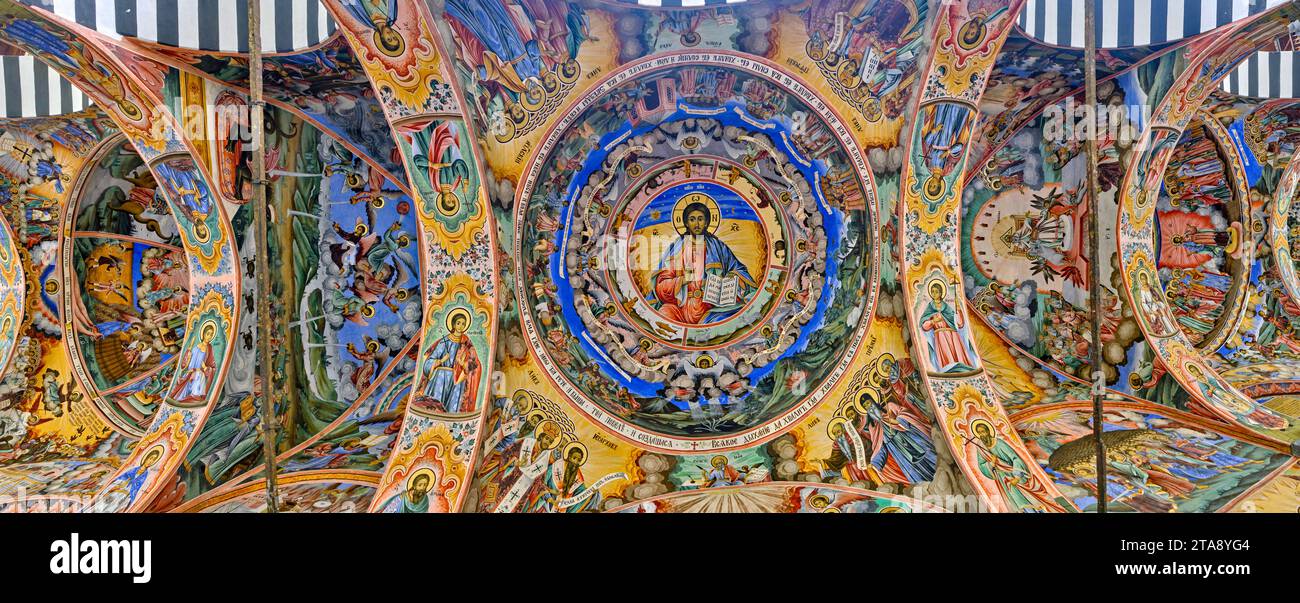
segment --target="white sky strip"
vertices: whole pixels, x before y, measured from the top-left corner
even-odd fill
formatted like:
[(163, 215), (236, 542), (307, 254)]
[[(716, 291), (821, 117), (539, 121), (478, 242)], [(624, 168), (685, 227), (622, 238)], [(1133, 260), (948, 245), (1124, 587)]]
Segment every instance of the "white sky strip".
[(1167, 3), (1165, 41), (1172, 41), (1182, 38), (1184, 34), (1184, 8), (1181, 1), (1176, 0), (1171, 0)]
[(1103, 31), (1098, 42), (1098, 47), (1111, 48), (1118, 46), (1119, 32), (1120, 28), (1124, 26), (1119, 23), (1119, 0), (1104, 0), (1104, 16)]
[(1258, 81), (1256, 89), (1259, 94), (1267, 94), (1270, 88), (1271, 78), (1269, 62), (1277, 56), (1272, 53), (1256, 54), (1255, 57), (1259, 59), (1258, 69), (1256, 70)]
[(1218, 24), (1217, 20), (1218, 4), (1218, 0), (1200, 0), (1201, 5), (1200, 10), (1200, 31), (1208, 31), (1215, 28)]
[(152, 1), (137, 2), (136, 11), (137, 37), (146, 40), (155, 41), (158, 39), (157, 28), (157, 18), (156, 3)]
[(1028, 32), (1034, 32), (1038, 31), (1037, 26), (1041, 19), (1037, 12), (1037, 2), (1033, 1), (1027, 1), (1022, 9), (1022, 13), (1026, 24), (1024, 29)]
[(318, 9), (317, 17), (318, 21), (317, 29), (319, 35), (323, 36), (327, 30), (327, 26), (330, 22), (330, 18), (328, 14), (328, 10), (323, 6)]
[(1054, 2), (1048, 2), (1045, 8), (1044, 18), (1045, 22), (1048, 26), (1044, 33), (1044, 41), (1050, 44), (1058, 44), (1058, 29), (1052, 25), (1057, 24), (1058, 19), (1057, 15), (1058, 3)]
[(1133, 0), (1134, 12), (1134, 17), (1133, 44), (1136, 46), (1145, 46), (1150, 44), (1151, 40), (1152, 27), (1151, 18), (1151, 6), (1152, 0)]
[(21, 95), (22, 117), (31, 117), (36, 116), (36, 97), (41, 92), (35, 85), (35, 77), (34, 73), (35, 65), (35, 60), (26, 60), (19, 63), (20, 70), (21, 86), (20, 91)]
[(178, 42), (180, 46), (190, 48), (200, 47), (199, 31), (199, 19), (198, 0), (177, 0), (178, 30)]
[(237, 23), (238, 15), (236, 9), (236, 2), (241, 0), (219, 0), (218, 15), (219, 20), (218, 45), (224, 48), (238, 48), (238, 28)]
[(296, 48), (302, 48), (308, 46), (308, 31), (306, 26), (308, 9), (307, 4), (308, 0), (293, 0), (293, 18), (295, 24), (301, 23), (304, 26), (293, 28), (293, 38), (292, 45)]
[(47, 112), (52, 115), (57, 115), (63, 113), (61, 84), (63, 80), (55, 70), (49, 70), (47, 81), (47, 91), (48, 104)]
[[(1071, 0), (1071, 40), (1083, 40), (1085, 33), (1084, 25), (1085, 19), (1085, 0)], [(1062, 41), (1067, 44), (1070, 41)], [(1062, 45), (1062, 42), (1057, 43)]]
[(1294, 52), (1286, 52), (1284, 53), (1279, 53), (1280, 68), (1279, 69), (1279, 90), (1294, 92), (1295, 76), (1295, 56)]
[(110, 2), (96, 1), (95, 6), (96, 30), (100, 33), (113, 38), (118, 39), (121, 37), (117, 31), (116, 24), (116, 15), (114, 9), (114, 3)]
[[(261, 4), (261, 15), (260, 26), (263, 49), (268, 49), (268, 40), (274, 40), (276, 33), (276, 2), (273, 0), (264, 0)], [(301, 25), (305, 29), (305, 23)]]
[(62, 18), (75, 21), (75, 0), (53, 0), (53, 8), (52, 12), (56, 15)]

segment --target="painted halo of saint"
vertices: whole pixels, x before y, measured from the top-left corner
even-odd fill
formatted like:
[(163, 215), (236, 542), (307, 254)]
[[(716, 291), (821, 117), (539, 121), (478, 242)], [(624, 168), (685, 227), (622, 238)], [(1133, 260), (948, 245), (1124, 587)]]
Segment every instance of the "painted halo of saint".
[(207, 395), (210, 384), (215, 377), (216, 363), (212, 342), (216, 335), (217, 328), (215, 322), (209, 320), (204, 323), (200, 330), (199, 340), (192, 346), (185, 364), (180, 370), (186, 371), (181, 379), (176, 383), (172, 396), (177, 403), (193, 402), (204, 399)]
[(517, 416), (527, 416), (533, 409), (533, 401), (526, 391), (521, 390), (512, 397), (514, 408), (513, 413)]
[(406, 43), (402, 35), (393, 27), (398, 15), (398, 0), (350, 0), (344, 3), (344, 9), (356, 19), (373, 30), (372, 40), (376, 49), (386, 56), (395, 58), (404, 55)]
[[(585, 445), (576, 440), (564, 446), (562, 453), (562, 459), (575, 466), (580, 466), (584, 464), (589, 457), (588, 451)], [(579, 454), (575, 457), (575, 453)]]
[(711, 457), (708, 468), (702, 468), (702, 476), (705, 487), (717, 487), (741, 485), (748, 473), (748, 466), (744, 467), (743, 471), (734, 469), (726, 455), (718, 454)]
[(116, 478), (112, 489), (118, 491), (125, 490), (127, 506), (134, 502), (148, 485), (155, 472), (156, 467), (163, 457), (166, 449), (163, 443), (159, 443), (148, 449), (141, 457), (140, 464), (126, 470)]
[(831, 502), (830, 498), (824, 494), (816, 494), (808, 497), (808, 505), (812, 508), (829, 512), (838, 512), (838, 509), (834, 509), (829, 506)]
[(1164, 304), (1156, 298), (1153, 292), (1154, 288), (1150, 277), (1146, 271), (1139, 271), (1136, 276), (1135, 296), (1142, 314), (1145, 318), (1150, 330), (1149, 335), (1153, 337), (1171, 337), (1177, 333), (1178, 327), (1170, 321), (1164, 310)]
[(459, 307), (449, 310), (445, 319), (447, 334), (436, 341), (427, 353), (423, 368), (426, 381), (422, 393), (424, 400), (422, 404), (438, 411), (451, 413), (472, 412), (475, 407), (481, 371), (477, 350), (467, 333), (472, 323), (472, 317), (469, 309)]
[(535, 408), (527, 411), (524, 415), (525, 423), (533, 426), (532, 433), (540, 433), (539, 430), (545, 422), (550, 421), (545, 411), (539, 408)]
[(974, 50), (984, 39), (987, 32), (987, 26), (984, 20), (986, 18), (982, 12), (972, 16), (972, 18), (962, 25), (958, 32), (958, 43), (965, 50)]
[[(652, 277), (652, 293), (657, 311), (670, 320), (689, 325), (700, 325), (722, 320), (734, 314), (757, 288), (757, 284), (746, 265), (739, 259), (730, 246), (716, 235), (722, 221), (720, 208), (709, 194), (694, 192), (682, 196), (674, 206), (672, 224), (679, 237), (669, 245)], [(735, 279), (737, 285), (732, 303), (712, 303), (706, 300), (706, 286), (710, 279)]]
[(158, 462), (162, 457), (165, 451), (165, 447), (161, 444), (157, 444), (147, 450), (142, 458), (141, 466), (147, 468)]
[(827, 434), (834, 440), (836, 440), (843, 436), (846, 432), (843, 430), (848, 429), (848, 420), (844, 416), (836, 414), (828, 423), (827, 428)]
[(949, 288), (943, 280), (935, 278), (926, 283), (925, 290), (929, 298), (919, 313), (919, 327), (929, 346), (930, 359), (935, 370), (944, 373), (957, 373), (973, 370), (975, 366), (968, 349), (962, 330), (965, 326), (964, 313), (953, 303), (949, 301)]
[(415, 471), (406, 479), (402, 491), (395, 494), (386, 501), (382, 508), (387, 511), (398, 513), (427, 513), (429, 508), (429, 493), (433, 490), (436, 479), (436, 473), (430, 468), (424, 467)]
[[(525, 459), (525, 463), (530, 463), (543, 454), (557, 447), (562, 439), (563, 431), (560, 427), (554, 420), (547, 418), (538, 423), (534, 431), (535, 435), (536, 445), (533, 450), (533, 458)], [(540, 411), (533, 411), (541, 413), (544, 417), (546, 415)]]

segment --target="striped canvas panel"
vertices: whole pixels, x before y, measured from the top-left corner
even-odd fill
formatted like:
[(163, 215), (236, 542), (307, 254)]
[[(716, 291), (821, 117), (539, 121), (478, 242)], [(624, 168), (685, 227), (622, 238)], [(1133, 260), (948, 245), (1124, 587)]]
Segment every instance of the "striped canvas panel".
[[(1191, 37), (1285, 3), (1292, 0), (1096, 0), (1097, 43), (1099, 48), (1118, 48), (1153, 45)], [(1031, 37), (1049, 44), (1079, 48), (1084, 48), (1084, 0), (1027, 0), (1018, 20), (1019, 26)]]
[(0, 95), (0, 117), (11, 118), (44, 117), (76, 112), (87, 108), (91, 103), (78, 89), (45, 64), (31, 56), (2, 56), (0, 60), (0, 80), (3, 84), (4, 93)]
[[(59, 16), (115, 38), (130, 37), (177, 47), (220, 52), (247, 52), (248, 3), (244, 0), (21, 0), (26, 4), (47, 9)], [(263, 50), (267, 52), (290, 52), (318, 44), (328, 39), (337, 28), (326, 10), (317, 0), (262, 0)]]

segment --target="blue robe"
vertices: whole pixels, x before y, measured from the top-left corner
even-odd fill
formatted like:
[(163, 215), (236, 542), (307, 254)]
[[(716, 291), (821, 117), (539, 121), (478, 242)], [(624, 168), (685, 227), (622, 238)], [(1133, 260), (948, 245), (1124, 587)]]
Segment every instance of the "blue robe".
[(212, 351), (211, 345), (199, 344), (192, 349), (188, 362), (184, 368), (187, 372), (177, 391), (173, 397), (180, 401), (184, 401), (196, 398), (201, 398), (207, 395), (209, 376), (205, 373), (209, 368), (210, 358)]
[(374, 28), (372, 14), (383, 14), (390, 25), (394, 23), (398, 15), (398, 3), (394, 0), (381, 0), (377, 2), (373, 0), (345, 0), (343, 4), (345, 9), (355, 18), (363, 24), (369, 27)]
[(60, 193), (64, 192), (62, 180), (62, 168), (57, 164), (50, 161), (41, 160), (37, 164), (37, 175), (48, 181), (54, 181), (56, 191)]
[(873, 453), (871, 460), (871, 465), (880, 470), (891, 456), (910, 483), (919, 483), (932, 480), (937, 468), (937, 454), (928, 439), (924, 434), (905, 429), (899, 430), (884, 422), (877, 406), (873, 405), (868, 409), (868, 416), (880, 425), (883, 437), (880, 448)]
[(428, 513), (429, 503), (429, 498), (427, 495), (422, 499), (420, 503), (412, 503), (403, 492), (392, 497), (386, 502), (382, 508), (384, 512), (393, 513)]
[[(424, 369), (427, 380), (424, 391), (426, 396), (442, 403), (446, 412), (452, 413), (461, 412), (468, 387), (477, 379), (477, 354), (467, 337), (461, 342), (453, 341), (448, 335), (439, 340), (429, 352)], [(463, 379), (457, 379), (454, 365), (459, 357), (467, 353), (472, 363)]]
[[(706, 274), (715, 274), (721, 276), (734, 274), (740, 277), (741, 282), (739, 291), (742, 297), (757, 286), (744, 263), (740, 261), (727, 244), (711, 233), (700, 235), (705, 241), (704, 269)], [(666, 270), (677, 270), (682, 263), (681, 255), (688, 236), (681, 236), (671, 244), (660, 261), (656, 276)], [(720, 311), (711, 311), (701, 320), (702, 324), (722, 321), (736, 313), (736, 309)], [(676, 304), (684, 306), (689, 298), (688, 293), (689, 283), (684, 281), (675, 291)], [(661, 304), (673, 304), (673, 300), (660, 299)]]
[[(486, 50), (496, 55), (501, 61), (512, 65), (520, 80), (541, 76), (543, 67), (540, 51), (536, 41), (525, 41), (515, 27), (514, 21), (504, 8), (503, 3), (492, 0), (449, 0), (446, 4), (446, 12), (466, 27)], [(486, 78), (485, 67), (480, 65), (479, 78)]]
[(128, 470), (118, 477), (118, 481), (127, 481), (128, 493), (128, 498), (127, 505), (135, 501), (151, 475), (152, 470), (137, 466)]

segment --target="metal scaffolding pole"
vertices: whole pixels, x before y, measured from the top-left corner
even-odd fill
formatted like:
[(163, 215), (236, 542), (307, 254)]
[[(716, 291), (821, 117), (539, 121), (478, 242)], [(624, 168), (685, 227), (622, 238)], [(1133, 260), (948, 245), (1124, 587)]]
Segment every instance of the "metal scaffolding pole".
[(261, 0), (249, 0), (248, 21), (249, 48), (250, 120), (252, 140), (251, 170), (252, 174), (251, 203), (253, 208), (256, 243), (257, 320), (258, 360), (257, 364), (261, 377), (261, 389), (254, 393), (261, 397), (261, 415), (267, 508), (267, 512), (274, 513), (278, 511), (278, 500), (276, 466), (276, 415), (271, 392), (273, 375), (270, 340), (271, 336), (269, 249), (268, 240), (269, 226), (266, 190), (267, 186), (263, 86), (263, 65), (260, 26)]
[(1090, 362), (1092, 369), (1093, 434), (1096, 450), (1097, 511), (1104, 514), (1107, 510), (1106, 452), (1102, 438), (1104, 413), (1105, 377), (1101, 339), (1101, 328), (1103, 305), (1101, 297), (1100, 268), (1102, 261), (1100, 250), (1100, 231), (1098, 223), (1099, 198), (1098, 151), (1097, 145), (1099, 112), (1097, 95), (1096, 62), (1097, 53), (1095, 19), (1096, 0), (1086, 0), (1084, 9), (1086, 110), (1084, 117), (1090, 121), (1084, 130), (1087, 161), (1087, 197), (1089, 204), (1088, 230), (1089, 268), (1089, 295), (1091, 322)]

